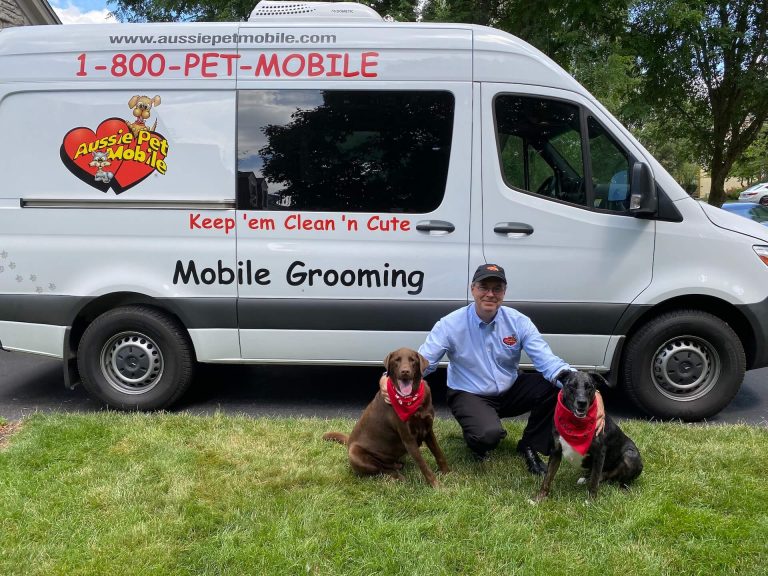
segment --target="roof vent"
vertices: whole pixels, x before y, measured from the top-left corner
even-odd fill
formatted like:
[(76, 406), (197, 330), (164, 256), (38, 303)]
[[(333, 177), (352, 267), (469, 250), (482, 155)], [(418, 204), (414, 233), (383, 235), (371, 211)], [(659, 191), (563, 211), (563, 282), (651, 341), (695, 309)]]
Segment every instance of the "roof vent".
[(270, 0), (263, 0), (256, 5), (249, 18), (249, 21), (280, 20), (298, 20), (315, 21), (319, 20), (368, 21), (374, 20), (383, 21), (382, 17), (373, 9), (358, 3), (350, 2), (313, 2)]

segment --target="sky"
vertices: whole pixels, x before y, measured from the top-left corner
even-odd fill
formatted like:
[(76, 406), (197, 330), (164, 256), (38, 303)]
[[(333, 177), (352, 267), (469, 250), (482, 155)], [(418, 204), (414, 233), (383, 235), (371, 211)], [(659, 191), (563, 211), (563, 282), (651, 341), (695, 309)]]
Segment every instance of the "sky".
[(115, 19), (107, 19), (107, 15), (109, 11), (107, 4), (107, 0), (48, 0), (50, 4), (63, 24), (84, 23), (116, 23)]

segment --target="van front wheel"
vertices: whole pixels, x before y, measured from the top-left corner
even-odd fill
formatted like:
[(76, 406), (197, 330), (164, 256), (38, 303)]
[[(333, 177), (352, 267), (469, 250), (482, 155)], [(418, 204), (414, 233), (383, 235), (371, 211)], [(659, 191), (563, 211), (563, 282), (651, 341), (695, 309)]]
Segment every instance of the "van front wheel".
[(88, 392), (113, 408), (124, 410), (157, 410), (171, 405), (186, 391), (192, 380), (194, 361), (191, 344), (183, 328), (175, 321), (156, 309), (145, 306), (128, 306), (107, 312), (96, 318), (87, 328), (79, 344), (77, 353), (78, 365), (84, 386)]
[(735, 332), (720, 318), (699, 310), (681, 310), (659, 316), (650, 321), (631, 337), (624, 351), (623, 367), (623, 386), (631, 400), (645, 412), (660, 419), (679, 418), (686, 421), (695, 421), (711, 417), (728, 405), (738, 391), (744, 377), (746, 361), (742, 344)]

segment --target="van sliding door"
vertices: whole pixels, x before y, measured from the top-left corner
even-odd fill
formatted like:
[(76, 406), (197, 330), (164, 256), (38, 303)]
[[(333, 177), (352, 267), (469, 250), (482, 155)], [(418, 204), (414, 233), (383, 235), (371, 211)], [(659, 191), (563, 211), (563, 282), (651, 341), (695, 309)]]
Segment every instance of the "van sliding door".
[(471, 129), (471, 89), (469, 83), (401, 82), (397, 88), (326, 81), (300, 87), (282, 82), (241, 88), (238, 92), (238, 223), (239, 321), (242, 357), (267, 362), (294, 361), (348, 363), (379, 363), (390, 350), (403, 346), (418, 347), (429, 329), (444, 314), (466, 303), (468, 254)]

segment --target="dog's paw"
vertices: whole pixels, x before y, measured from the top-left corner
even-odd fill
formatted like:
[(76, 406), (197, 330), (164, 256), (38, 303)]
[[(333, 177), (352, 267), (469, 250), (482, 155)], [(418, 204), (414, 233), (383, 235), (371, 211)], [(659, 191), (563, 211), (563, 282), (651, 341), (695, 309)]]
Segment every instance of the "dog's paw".
[(536, 505), (546, 498), (546, 495), (541, 493), (537, 493), (534, 497), (528, 499), (528, 503), (532, 505)]
[(587, 483), (587, 479), (586, 477), (582, 477), (577, 480), (577, 485), (583, 485)]

